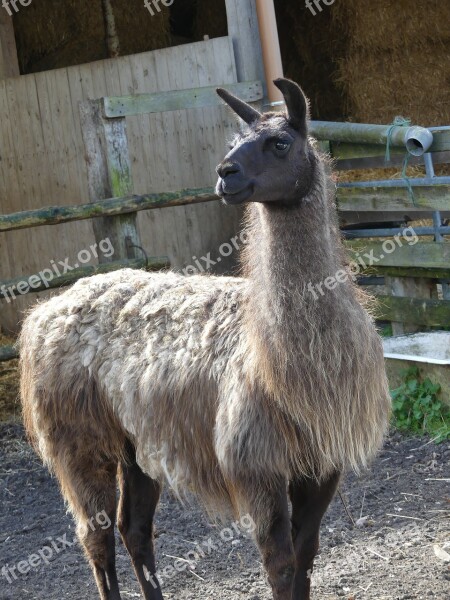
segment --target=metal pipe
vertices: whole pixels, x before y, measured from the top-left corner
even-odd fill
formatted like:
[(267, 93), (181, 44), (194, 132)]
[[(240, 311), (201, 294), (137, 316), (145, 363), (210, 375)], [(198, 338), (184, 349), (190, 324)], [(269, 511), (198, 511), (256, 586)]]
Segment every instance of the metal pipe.
[(273, 80), (278, 78), (283, 77), (283, 69), (276, 17), (274, 4), (274, 0), (256, 0), (256, 4), (261, 41), (263, 56), (267, 87), (268, 98), (270, 103), (276, 103), (283, 100), (283, 96), (278, 88), (273, 84)]
[(431, 153), (425, 153), (424, 156), (424, 162), (426, 170), (427, 177), (431, 179), (435, 177), (435, 173), (433, 161), (433, 157)]
[[(433, 223), (435, 231), (434, 235), (435, 241), (439, 243), (444, 241), (444, 238), (440, 231), (442, 224), (442, 217), (440, 211), (433, 211)], [(433, 161), (433, 157), (431, 153), (426, 153), (424, 156), (424, 162), (426, 170), (427, 177), (433, 180), (436, 179)]]
[(408, 128), (405, 140), (405, 144), (409, 153), (414, 156), (421, 156), (428, 151), (433, 142), (433, 134), (428, 129), (416, 126)]
[[(343, 182), (338, 184), (338, 188), (392, 188), (390, 187), (409, 188), (408, 183), (402, 179), (394, 179), (392, 180), (369, 181), (355, 182)], [(434, 185), (450, 185), (450, 177), (447, 176), (443, 177), (435, 177), (431, 179), (425, 178), (419, 178), (409, 179), (409, 184), (414, 187), (422, 187)]]
[(319, 140), (350, 143), (387, 145), (388, 141), (392, 147), (405, 147), (409, 153), (415, 156), (422, 156), (431, 146), (433, 142), (433, 135), (429, 129), (415, 126), (411, 127), (407, 127), (387, 125), (378, 125), (316, 121), (312, 121), (310, 127), (310, 132), (312, 136)]

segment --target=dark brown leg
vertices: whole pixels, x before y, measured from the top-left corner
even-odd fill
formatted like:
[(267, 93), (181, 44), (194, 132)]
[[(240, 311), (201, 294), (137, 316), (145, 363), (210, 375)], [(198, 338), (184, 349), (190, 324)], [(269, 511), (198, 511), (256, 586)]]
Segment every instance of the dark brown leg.
[(160, 486), (158, 482), (145, 475), (136, 463), (135, 451), (131, 443), (127, 442), (127, 461), (119, 466), (119, 482), (121, 494), (118, 515), (118, 527), (125, 545), (131, 557), (145, 600), (162, 600), (162, 595), (160, 587), (155, 575), (156, 570), (153, 543), (153, 520), (160, 493)]
[(295, 480), (290, 483), (289, 490), (292, 503), (292, 536), (294, 544), (296, 559), (296, 570), (293, 595), (292, 600), (310, 600), (310, 585), (314, 559), (319, 547), (319, 530), (322, 519), (335, 493), (341, 474), (336, 474), (320, 484), (310, 479)]
[[(276, 485), (269, 487), (264, 491), (264, 487), (259, 481), (253, 485), (247, 479), (244, 504), (255, 524), (255, 536), (272, 589), (274, 600), (291, 600), (295, 571), (295, 558), (291, 534), (291, 524), (289, 516), (287, 490), (287, 483), (281, 479)], [(253, 496), (253, 491), (259, 495)]]

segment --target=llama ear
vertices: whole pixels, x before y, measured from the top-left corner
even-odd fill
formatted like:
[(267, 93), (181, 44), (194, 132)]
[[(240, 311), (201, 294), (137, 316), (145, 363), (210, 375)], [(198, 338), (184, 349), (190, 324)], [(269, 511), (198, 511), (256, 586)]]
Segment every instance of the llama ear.
[(217, 88), (217, 93), (232, 109), (244, 122), (250, 125), (257, 121), (261, 116), (261, 115), (258, 111), (248, 104), (235, 96), (228, 91), (222, 88)]
[(276, 79), (274, 83), (284, 96), (287, 108), (289, 120), (292, 127), (301, 133), (306, 136), (308, 131), (309, 109), (309, 102), (298, 84), (288, 79)]

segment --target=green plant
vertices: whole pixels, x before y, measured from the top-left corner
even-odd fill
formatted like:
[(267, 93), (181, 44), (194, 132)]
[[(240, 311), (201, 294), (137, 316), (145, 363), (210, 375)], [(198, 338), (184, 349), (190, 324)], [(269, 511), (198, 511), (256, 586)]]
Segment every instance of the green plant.
[(450, 438), (450, 408), (439, 399), (440, 386), (432, 383), (428, 378), (421, 380), (418, 368), (412, 367), (404, 372), (404, 380), (400, 387), (391, 392), (393, 403), (393, 420), (396, 427), (401, 430), (407, 430), (417, 434), (423, 434), (427, 433), (439, 443)]
[(379, 334), (383, 337), (392, 337), (393, 334), (392, 325), (390, 322), (379, 327)]

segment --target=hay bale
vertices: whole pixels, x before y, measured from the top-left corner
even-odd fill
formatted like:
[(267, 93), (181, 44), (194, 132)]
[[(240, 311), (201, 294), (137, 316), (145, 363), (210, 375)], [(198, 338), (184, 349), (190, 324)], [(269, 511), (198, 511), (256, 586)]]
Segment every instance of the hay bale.
[(336, 120), (342, 118), (344, 108), (342, 94), (334, 80), (336, 66), (334, 61), (336, 56), (340, 56), (344, 53), (346, 46), (346, 38), (332, 20), (332, 10), (324, 10), (314, 16), (306, 6), (293, 1), (276, 0), (275, 4), (281, 49), (285, 75), (301, 84), (311, 102), (312, 117), (327, 120)]
[(127, 1), (120, 0), (112, 0), (113, 9), (115, 14), (116, 27), (119, 39), (121, 55), (127, 55), (164, 48), (170, 46), (170, 8), (160, 4), (161, 12), (155, 12), (153, 17), (148, 10), (144, 6), (143, 2), (138, 2), (132, 9)]
[[(14, 16), (14, 26), (20, 67), (23, 74), (79, 64), (107, 58), (107, 52), (105, 24), (101, 0), (41, 0), (23, 8)], [(130, 11), (128, 4), (120, 0), (112, 0), (113, 7), (122, 55), (145, 51), (167, 46), (169, 42), (170, 25), (169, 21), (170, 17), (169, 9), (165, 7), (152, 17), (142, 4)]]
[(195, 0), (195, 14), (193, 32), (193, 36), (195, 40), (203, 40), (205, 35), (209, 35), (210, 39), (227, 35), (227, 17), (225, 0)]
[(450, 1), (442, 0), (386, 0), (340, 0), (332, 7), (332, 17), (339, 29), (347, 34), (351, 49), (378, 49), (387, 50), (393, 48), (401, 49), (426, 47), (431, 43), (435, 43), (438, 39), (442, 43), (450, 42)]
[(397, 114), (411, 119), (414, 123), (426, 126), (450, 124), (450, 50), (440, 45), (431, 44), (425, 49), (394, 50), (374, 52), (371, 48), (355, 52), (339, 60), (339, 75), (335, 80), (341, 85), (347, 100), (347, 111), (354, 121), (385, 124), (390, 123)]

